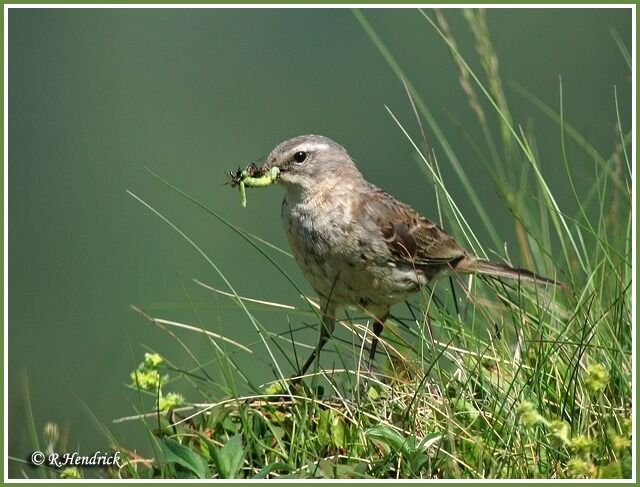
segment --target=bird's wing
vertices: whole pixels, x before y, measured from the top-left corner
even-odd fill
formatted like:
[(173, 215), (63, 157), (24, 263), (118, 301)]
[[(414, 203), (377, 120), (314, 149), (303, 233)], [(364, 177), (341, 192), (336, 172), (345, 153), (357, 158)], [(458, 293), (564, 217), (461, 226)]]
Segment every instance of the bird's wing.
[(454, 267), (457, 262), (468, 255), (464, 248), (452, 237), (436, 224), (425, 218), (412, 208), (379, 188), (373, 187), (363, 199), (363, 206), (368, 215), (375, 223), (386, 243), (388, 250), (395, 261), (404, 263), (419, 267), (433, 267), (435, 272), (444, 267)]

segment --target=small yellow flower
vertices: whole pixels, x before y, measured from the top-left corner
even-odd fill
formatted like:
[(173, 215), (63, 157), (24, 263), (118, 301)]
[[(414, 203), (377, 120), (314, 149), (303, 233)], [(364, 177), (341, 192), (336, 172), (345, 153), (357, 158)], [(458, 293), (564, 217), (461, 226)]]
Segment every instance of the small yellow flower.
[(137, 370), (131, 373), (131, 379), (134, 386), (144, 390), (157, 390), (168, 378), (168, 376), (161, 376), (157, 370)]
[(287, 393), (287, 385), (281, 381), (277, 381), (266, 388), (265, 393), (268, 395), (274, 395), (283, 394)]
[(522, 401), (518, 408), (518, 414), (519, 412), (521, 422), (526, 426), (530, 427), (542, 421), (543, 421), (543, 417), (539, 414), (534, 405), (534, 404), (528, 401)]
[(596, 364), (587, 368), (586, 386), (594, 392), (600, 391), (604, 389), (608, 380), (608, 376), (607, 372), (605, 368), (602, 364)]
[(584, 435), (580, 435), (570, 440), (570, 448), (574, 451), (581, 454), (585, 454), (590, 452), (593, 446), (593, 440)]
[(616, 433), (614, 430), (611, 429), (607, 432), (612, 445), (613, 449), (619, 452), (620, 451), (631, 447), (631, 441), (630, 439)]
[(159, 354), (155, 353), (150, 353), (146, 352), (145, 355), (144, 361), (141, 368), (144, 367), (150, 369), (156, 369), (165, 361)]
[(560, 420), (553, 420), (549, 425), (550, 431), (549, 435), (551, 439), (552, 443), (556, 444), (556, 446), (566, 446), (570, 444), (569, 435), (570, 428), (568, 423), (564, 421)]
[(63, 469), (60, 473), (60, 478), (65, 479), (81, 479), (82, 477), (80, 470), (76, 467), (70, 467)]
[(178, 393), (171, 392), (160, 398), (159, 399), (158, 411), (166, 412), (177, 407), (181, 406), (184, 402), (184, 397)]
[(585, 461), (579, 458), (572, 458), (568, 463), (569, 474), (573, 477), (592, 477), (596, 474), (597, 470), (595, 466), (591, 462)]

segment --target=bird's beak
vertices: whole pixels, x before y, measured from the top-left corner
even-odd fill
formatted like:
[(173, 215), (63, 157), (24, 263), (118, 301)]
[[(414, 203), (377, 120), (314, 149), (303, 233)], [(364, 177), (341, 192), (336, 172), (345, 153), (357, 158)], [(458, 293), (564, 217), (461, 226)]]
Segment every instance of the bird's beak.
[(254, 177), (265, 177), (270, 175), (273, 181), (271, 182), (275, 182), (279, 176), (284, 170), (277, 166), (269, 163), (265, 163), (254, 175)]

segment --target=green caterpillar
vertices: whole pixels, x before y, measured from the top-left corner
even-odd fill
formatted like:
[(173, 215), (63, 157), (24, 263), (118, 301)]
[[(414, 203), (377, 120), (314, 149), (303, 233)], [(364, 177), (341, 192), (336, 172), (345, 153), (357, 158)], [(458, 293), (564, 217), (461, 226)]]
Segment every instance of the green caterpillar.
[(233, 178), (232, 185), (238, 185), (241, 197), (241, 203), (244, 208), (247, 204), (246, 187), (264, 187), (273, 184), (276, 180), (280, 171), (277, 167), (272, 167), (269, 172), (259, 177), (254, 177), (250, 175), (248, 170), (244, 170), (238, 175), (231, 177)]

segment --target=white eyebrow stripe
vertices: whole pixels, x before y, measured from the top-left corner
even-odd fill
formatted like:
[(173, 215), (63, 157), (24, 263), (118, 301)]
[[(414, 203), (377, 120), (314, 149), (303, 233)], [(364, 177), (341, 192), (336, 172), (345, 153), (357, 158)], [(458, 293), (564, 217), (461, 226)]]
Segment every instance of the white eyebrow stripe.
[(305, 143), (301, 148), (308, 151), (313, 150), (323, 150), (328, 148), (329, 146), (325, 143)]

